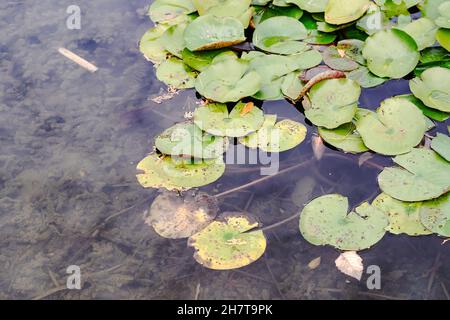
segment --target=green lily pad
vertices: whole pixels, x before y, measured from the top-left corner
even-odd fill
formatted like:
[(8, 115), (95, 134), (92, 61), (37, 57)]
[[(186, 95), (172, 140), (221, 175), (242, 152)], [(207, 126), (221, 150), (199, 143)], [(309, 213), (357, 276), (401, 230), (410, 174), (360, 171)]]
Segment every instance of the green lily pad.
[(362, 49), (364, 42), (357, 40), (343, 40), (338, 43), (337, 46), (330, 46), (324, 51), (323, 56), (325, 64), (331, 68), (336, 70), (345, 71), (351, 71), (356, 69), (360, 67), (360, 65), (366, 63), (362, 55)]
[(166, 130), (156, 138), (155, 145), (160, 152), (167, 155), (178, 156), (188, 156), (196, 158), (210, 159), (214, 159), (221, 156), (228, 149), (229, 143), (228, 139), (221, 137), (213, 136), (204, 132), (193, 123), (188, 121), (186, 122), (177, 124)]
[(232, 17), (238, 19), (242, 24), (246, 28), (247, 28), (252, 17), (253, 13), (253, 8), (250, 7), (252, 0), (192, 0), (200, 15), (213, 15), (219, 17)]
[(219, 179), (223, 174), (225, 170), (225, 165), (222, 158), (218, 158), (213, 160), (205, 160), (193, 162), (189, 160), (177, 159), (166, 156), (160, 159), (154, 152), (145, 158), (138, 164), (137, 169), (144, 172), (137, 174), (138, 181), (144, 188), (165, 188), (169, 190), (180, 190), (203, 186), (211, 183)]
[(156, 23), (166, 23), (177, 18), (181, 16), (185, 16), (196, 11), (196, 9), (193, 4), (191, 0), (155, 0), (151, 5), (149, 9), (149, 15), (152, 21)]
[(182, 52), (182, 56), (183, 62), (192, 68), (198, 71), (203, 71), (213, 62), (214, 58), (220, 54), (224, 53), (226, 49), (211, 50), (205, 51), (201, 51), (193, 52), (186, 48)]
[(259, 25), (262, 22), (270, 18), (278, 16), (285, 16), (294, 18), (298, 20), (302, 17), (303, 13), (301, 9), (296, 6), (281, 7), (274, 5), (270, 5), (265, 7), (261, 7), (257, 9), (253, 17), (253, 22), (255, 26)]
[(357, 251), (369, 248), (382, 239), (385, 234), (385, 229), (388, 224), (388, 220), (386, 216), (383, 212), (367, 203), (363, 203), (352, 212), (348, 213), (349, 206), (347, 197), (336, 194), (330, 194), (315, 199), (305, 206), (300, 217), (300, 231), (304, 238), (309, 242), (315, 245), (330, 245), (342, 250), (346, 250)]
[(446, 29), (442, 28), (438, 30), (436, 34), (436, 38), (440, 45), (446, 49), (448, 51), (450, 51), (450, 29)]
[(369, 150), (365, 145), (361, 137), (357, 131), (354, 123), (350, 122), (342, 125), (335, 129), (328, 129), (319, 127), (318, 132), (322, 139), (327, 143), (347, 153), (361, 153), (365, 152)]
[(356, 20), (363, 16), (368, 9), (370, 4), (370, 0), (329, 0), (325, 10), (325, 21), (330, 24), (340, 25), (348, 23)]
[(432, 119), (437, 121), (442, 122), (446, 120), (450, 117), (450, 113), (441, 111), (427, 107), (423, 102), (411, 94), (407, 94), (407, 95), (396, 96), (400, 98), (406, 99), (411, 102), (422, 111), (425, 116)]
[(370, 88), (378, 86), (388, 81), (388, 79), (375, 76), (368, 68), (363, 66), (359, 66), (357, 69), (352, 71), (347, 74), (347, 78), (353, 80), (359, 84), (362, 88)]
[(216, 270), (227, 270), (240, 268), (248, 265), (257, 260), (264, 254), (266, 247), (266, 240), (262, 231), (246, 232), (256, 228), (259, 224), (253, 218), (239, 213), (226, 213), (221, 216), (219, 220), (215, 221), (198, 233), (189, 238), (188, 245), (194, 247), (196, 251), (194, 257), (196, 261), (205, 267)]
[(405, 99), (395, 97), (386, 100), (382, 102), (380, 107), (375, 112), (369, 111), (358, 117), (356, 124), (357, 130), (360, 134), (366, 146), (371, 150), (384, 155), (397, 155), (409, 152), (420, 143), (427, 129), (427, 126), (422, 112), (412, 103)]
[(281, 84), (281, 90), (284, 96), (285, 96), (293, 100), (297, 98), (301, 92), (303, 88), (303, 84), (300, 78), (301, 72), (299, 71), (295, 71), (297, 72), (292, 72), (285, 76)]
[(431, 148), (435, 151), (445, 159), (450, 162), (450, 137), (446, 135), (438, 133), (436, 137), (432, 140)]
[(361, 93), (361, 89), (357, 83), (352, 80), (343, 78), (345, 79), (330, 79), (322, 81), (314, 85), (308, 93), (309, 103), (304, 103), (305, 113), (306, 117), (314, 124), (329, 129), (334, 129), (345, 123), (351, 122), (357, 110), (359, 97)]
[(397, 79), (402, 78), (413, 71), (419, 61), (420, 55), (418, 51), (417, 45), (413, 38), (403, 31), (395, 29), (380, 31), (366, 39), (366, 43), (363, 49), (363, 56), (367, 61), (367, 66), (372, 73), (382, 78), (388, 77)]
[(375, 0), (375, 3), (379, 5), (388, 18), (401, 15), (409, 15), (409, 13), (408, 9), (416, 5), (421, 1), (419, 0)]
[(287, 3), (291, 3), (296, 5), (302, 9), (310, 13), (319, 13), (324, 12), (329, 1), (330, 0), (288, 0)]
[(420, 215), (422, 224), (429, 229), (434, 232), (442, 236), (446, 237), (450, 237), (450, 193), (446, 194), (437, 199), (428, 201), (423, 203), (421, 208)]
[(420, 78), (415, 78), (410, 81), (410, 88), (413, 94), (423, 102), (428, 107), (445, 112), (450, 112), (450, 70), (446, 68), (434, 67), (423, 72)]
[(435, 21), (436, 25), (437, 25), (442, 28), (450, 28), (450, 1), (446, 1), (439, 5), (438, 9), (439, 15)]
[(284, 16), (277, 16), (266, 20), (259, 24), (255, 30), (253, 36), (253, 44), (261, 50), (273, 53), (282, 54), (293, 54), (302, 52), (308, 49), (307, 44), (298, 40), (304, 40), (307, 36), (307, 31), (304, 25), (299, 21), (293, 18)]
[(423, 0), (419, 5), (422, 15), (433, 20), (437, 19), (440, 15), (439, 10), (439, 6), (444, 3), (448, 1), (449, 0)]
[(414, 39), (418, 46), (418, 49), (421, 50), (433, 46), (436, 40), (435, 35), (436, 37), (437, 28), (433, 21), (427, 18), (422, 18), (415, 20), (403, 27), (399, 28), (404, 31)]
[(215, 218), (219, 210), (218, 204), (216, 198), (209, 196), (205, 193), (201, 193), (194, 195), (191, 193), (187, 193), (181, 196), (174, 192), (170, 192), (166, 191), (156, 197), (151, 206), (148, 214), (145, 218), (145, 222), (149, 225), (152, 226), (156, 233), (165, 238), (174, 239), (178, 239), (187, 238), (195, 234), (203, 229), (211, 223)]
[(421, 52), (420, 62), (423, 63), (439, 62), (444, 61), (450, 61), (450, 53), (445, 49), (441, 47), (431, 47), (433, 48), (428, 48), (422, 51)]
[(168, 52), (165, 47), (161, 40), (161, 37), (167, 29), (167, 26), (161, 25), (152, 28), (147, 31), (142, 37), (139, 44), (139, 49), (146, 59), (150, 61), (155, 64), (159, 64), (163, 62), (167, 58)]
[(181, 23), (176, 25), (169, 27), (164, 33), (161, 38), (161, 42), (169, 53), (179, 58), (182, 58), (182, 51), (184, 50), (185, 46), (184, 36), (184, 32), (188, 24), (186, 23)]
[(191, 51), (200, 51), (205, 50), (218, 49), (231, 46), (245, 41), (244, 28), (241, 22), (235, 18), (231, 17), (218, 17), (211, 15), (206, 15), (204, 16), (200, 16), (188, 25), (184, 33), (184, 39), (186, 43), (186, 47)]
[(385, 168), (378, 178), (379, 185), (382, 191), (394, 198), (403, 201), (422, 201), (437, 198), (450, 190), (450, 167), (449, 163), (432, 150), (424, 149), (414, 149), (409, 153), (398, 156), (394, 158), (394, 162), (402, 167), (395, 167)]
[(250, 69), (250, 63), (242, 59), (238, 59), (237, 56), (224, 53), (215, 58), (209, 67), (202, 71), (198, 77), (195, 86), (197, 91), (206, 98), (222, 103), (231, 102), (236, 102), (242, 98), (256, 94), (261, 89), (261, 77), (257, 72)]
[(196, 125), (204, 131), (216, 136), (237, 137), (242, 137), (247, 135), (260, 129), (264, 122), (264, 115), (261, 109), (254, 107), (248, 112), (244, 114), (243, 113), (246, 103), (240, 102), (233, 108), (232, 112), (228, 112), (227, 106), (224, 104), (210, 104), (197, 108), (194, 113), (194, 121)]
[(163, 82), (167, 85), (179, 89), (193, 88), (195, 83), (195, 79), (197, 74), (181, 60), (177, 58), (173, 57), (163, 62), (157, 67), (156, 76), (159, 80)]
[(394, 234), (400, 234), (404, 233), (411, 236), (428, 235), (433, 233), (425, 227), (421, 222), (420, 215), (421, 202), (403, 202), (395, 199), (386, 194), (381, 194), (373, 201), (372, 205), (387, 214), (389, 220), (389, 224), (386, 230)]
[(306, 127), (302, 124), (288, 119), (276, 123), (277, 115), (266, 115), (264, 124), (258, 131), (254, 133), (239, 139), (240, 143), (250, 148), (254, 149), (258, 148), (266, 152), (283, 152), (294, 148), (304, 141), (307, 131)]

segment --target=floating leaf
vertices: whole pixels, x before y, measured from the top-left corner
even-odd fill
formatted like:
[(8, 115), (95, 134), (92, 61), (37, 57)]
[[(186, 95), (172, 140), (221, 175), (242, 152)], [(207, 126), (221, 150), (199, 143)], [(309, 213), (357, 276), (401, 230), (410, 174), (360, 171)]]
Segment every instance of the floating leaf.
[(440, 15), (439, 10), (439, 6), (444, 3), (448, 1), (449, 0), (423, 0), (419, 5), (422, 15), (433, 20), (437, 19)]
[(450, 162), (450, 137), (446, 135), (438, 133), (436, 137), (432, 140), (431, 148), (435, 151), (445, 159)]
[(367, 0), (350, 0), (352, 1), (344, 0), (329, 0), (325, 10), (325, 21), (330, 24), (340, 25), (348, 23), (356, 20), (363, 16), (369, 7), (371, 1)]
[(414, 149), (409, 153), (398, 156), (394, 158), (394, 162), (401, 167), (395, 167), (385, 168), (378, 177), (379, 184), (382, 191), (394, 198), (403, 201), (422, 201), (436, 198), (450, 190), (450, 164), (432, 150), (424, 149)]
[(242, 137), (258, 130), (264, 124), (264, 115), (261, 109), (255, 107), (243, 116), (241, 115), (242, 111), (245, 107), (246, 103), (239, 102), (229, 113), (226, 104), (210, 104), (197, 108), (194, 113), (194, 121), (196, 125), (204, 131), (216, 136), (237, 137)]
[(347, 251), (342, 253), (341, 253), (339, 257), (335, 260), (335, 264), (338, 270), (347, 275), (360, 281), (361, 280), (364, 268), (363, 266), (362, 259), (355, 251)]
[(325, 128), (321, 128), (319, 127), (318, 131), (323, 140), (329, 144), (337, 148), (349, 153), (360, 153), (365, 152), (369, 150), (364, 144), (363, 140), (359, 134), (356, 130), (355, 124), (351, 122), (352, 123), (346, 123), (335, 129), (330, 130)]
[(152, 226), (157, 233), (164, 238), (177, 239), (187, 238), (197, 233), (210, 224), (217, 214), (219, 210), (218, 204), (216, 198), (209, 196), (205, 193), (201, 193), (194, 195), (191, 193), (187, 193), (181, 196), (176, 193), (166, 191), (156, 197), (151, 206), (148, 215), (145, 220), (148, 225)]
[(253, 13), (253, 8), (250, 8), (251, 0), (193, 0), (193, 2), (198, 11), (200, 15), (213, 15), (219, 17), (232, 17), (238, 19), (246, 29), (248, 26)]
[(363, 56), (367, 61), (367, 65), (370, 71), (381, 78), (388, 77), (397, 79), (405, 76), (413, 71), (419, 61), (420, 54), (419, 54), (416, 42), (406, 32), (395, 29), (380, 31), (366, 39), (366, 43), (363, 49)]
[(437, 30), (437, 28), (433, 21), (427, 18), (420, 18), (406, 25), (399, 28), (404, 31), (414, 39), (418, 46), (418, 49), (421, 50), (433, 46), (435, 42), (435, 38)]
[(436, 25), (437, 25), (442, 28), (450, 28), (450, 1), (446, 1), (439, 5), (438, 9), (439, 15), (435, 21)]
[(173, 57), (161, 63), (157, 68), (156, 75), (158, 79), (163, 82), (167, 85), (179, 89), (193, 88), (197, 74), (181, 60), (177, 58)]
[(261, 89), (261, 76), (255, 71), (250, 70), (250, 66), (249, 62), (238, 58), (233, 54), (224, 53), (216, 57), (210, 66), (205, 69), (198, 77), (195, 86), (197, 91), (205, 97), (214, 101), (223, 103), (230, 102), (236, 102), (242, 98), (256, 94)]
[(349, 207), (347, 198), (337, 194), (331, 194), (317, 198), (312, 201), (303, 209), (300, 219), (300, 230), (305, 239), (309, 242), (315, 245), (331, 245), (342, 250), (353, 250), (357, 251), (369, 248), (381, 240), (385, 233), (385, 229), (388, 224), (387, 218), (383, 212), (367, 203), (364, 203), (357, 207), (354, 212), (347, 213)]
[(410, 151), (420, 143), (427, 128), (426, 122), (422, 113), (414, 104), (405, 99), (395, 97), (386, 100), (382, 102), (380, 107), (375, 112), (369, 111), (359, 112), (356, 124), (357, 130), (360, 134), (365, 144), (369, 149), (381, 154), (388, 155), (396, 155), (406, 153)]
[(448, 51), (450, 51), (450, 29), (446, 29), (442, 28), (438, 30), (436, 34), (436, 38), (440, 45), (446, 49)]
[(264, 124), (257, 132), (239, 139), (239, 142), (248, 147), (254, 149), (258, 148), (266, 152), (283, 152), (294, 148), (304, 141), (307, 131), (306, 127), (302, 124), (288, 119), (276, 123), (276, 115), (266, 115)]
[(355, 61), (346, 56), (344, 51), (343, 53), (335, 46), (330, 46), (323, 52), (323, 59), (326, 65), (333, 69), (343, 71), (351, 71), (357, 69), (360, 65)]
[(308, 32), (308, 37), (303, 41), (310, 44), (329, 44), (335, 41), (337, 35), (335, 34), (322, 32), (318, 30), (317, 22), (309, 13), (305, 13), (300, 20), (306, 28)]
[(203, 159), (214, 159), (222, 155), (228, 149), (229, 143), (228, 139), (221, 137), (213, 136), (204, 132), (191, 121), (177, 124), (166, 130), (156, 138), (155, 145), (160, 152), (167, 155), (178, 156), (186, 156)]
[(191, 0), (157, 0), (152, 3), (149, 9), (149, 14), (152, 21), (156, 23), (166, 23), (174, 20), (179, 17), (185, 16), (196, 11), (196, 9), (193, 4)]
[(154, 152), (145, 158), (138, 164), (137, 169), (144, 172), (137, 175), (138, 182), (145, 188), (165, 188), (169, 190), (180, 190), (203, 186), (211, 183), (219, 179), (223, 174), (225, 170), (225, 165), (221, 157), (213, 160), (192, 161), (184, 159), (177, 159), (166, 156), (160, 159)]
[(298, 20), (302, 17), (303, 11), (299, 8), (295, 6), (283, 7), (278, 6), (274, 5), (268, 5), (270, 6), (262, 7), (256, 9), (256, 13), (253, 17), (253, 21), (256, 26), (262, 22), (270, 18), (277, 16), (285, 16), (294, 18)]
[(244, 33), (244, 28), (241, 22), (235, 18), (229, 17), (219, 17), (211, 15), (207, 15), (199, 17), (189, 24), (184, 33), (184, 38), (186, 43), (186, 47), (191, 51), (198, 51), (216, 49), (227, 47), (244, 42), (246, 39)]
[(410, 88), (414, 95), (422, 101), (427, 106), (431, 108), (446, 112), (450, 112), (450, 70), (446, 68), (434, 67), (423, 72), (420, 78), (415, 78), (410, 81)]
[(363, 88), (370, 88), (378, 86), (386, 82), (389, 79), (378, 77), (371, 73), (368, 68), (363, 66), (359, 66), (357, 69), (350, 72), (347, 75), (348, 78), (355, 81)]
[(308, 93), (308, 97), (310, 102), (309, 106), (304, 104), (306, 117), (314, 124), (329, 129), (334, 129), (345, 123), (351, 122), (357, 110), (359, 97), (361, 93), (361, 89), (357, 83), (349, 79), (329, 79), (315, 84)]
[(198, 71), (203, 71), (213, 62), (214, 58), (220, 54), (224, 53), (226, 49), (211, 50), (205, 51), (201, 51), (193, 52), (186, 48), (182, 52), (183, 62), (192, 68)]
[(240, 268), (248, 265), (257, 260), (263, 255), (266, 248), (266, 240), (262, 231), (247, 232), (259, 226), (257, 221), (250, 217), (239, 213), (226, 213), (221, 216), (219, 220), (215, 221), (198, 233), (189, 238), (188, 245), (194, 247), (196, 251), (194, 257), (197, 262), (210, 269), (219, 270), (227, 270)]
[(446, 120), (450, 117), (450, 113), (441, 111), (434, 109), (428, 107), (424, 105), (422, 101), (418, 99), (413, 95), (412, 94), (408, 94), (406, 95), (396, 96), (400, 98), (406, 99), (411, 102), (422, 111), (425, 116), (434, 120), (441, 122)]
[(388, 216), (389, 222), (387, 229), (390, 233), (396, 234), (400, 234), (404, 233), (411, 236), (428, 235), (433, 233), (423, 225), (420, 220), (420, 210), (422, 203), (420, 202), (403, 202), (395, 199), (386, 194), (381, 194), (373, 201), (372, 205), (378, 208)]
[(148, 60), (155, 64), (159, 64), (165, 60), (168, 53), (165, 47), (160, 38), (163, 35), (167, 28), (168, 27), (163, 25), (159, 25), (152, 28), (147, 31), (142, 37), (139, 44), (139, 48), (141, 52), (145, 57)]
[(307, 50), (309, 48), (304, 42), (298, 41), (307, 38), (307, 30), (301, 22), (291, 17), (279, 16), (265, 20), (257, 26), (253, 35), (253, 44), (260, 49), (268, 52), (280, 54), (293, 54), (302, 52)]
[(439, 62), (444, 61), (450, 61), (450, 53), (445, 49), (441, 47), (431, 47), (433, 48), (428, 48), (422, 51), (421, 52), (420, 62), (423, 63)]
[(420, 211), (421, 221), (423, 225), (432, 231), (442, 236), (446, 237), (450, 237), (450, 193), (448, 193), (439, 198), (434, 200), (427, 201), (423, 203)]

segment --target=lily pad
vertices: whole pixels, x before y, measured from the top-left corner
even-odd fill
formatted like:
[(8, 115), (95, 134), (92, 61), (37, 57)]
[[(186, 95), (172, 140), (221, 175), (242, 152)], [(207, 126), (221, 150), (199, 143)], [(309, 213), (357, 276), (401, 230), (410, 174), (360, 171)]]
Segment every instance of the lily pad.
[(319, 127), (318, 132), (324, 141), (333, 146), (345, 152), (350, 153), (361, 153), (365, 152), (369, 150), (365, 145), (361, 137), (357, 131), (354, 123), (350, 122), (342, 125), (340, 127), (331, 130), (324, 128)]
[(304, 25), (296, 19), (284, 16), (277, 16), (266, 20), (259, 24), (255, 30), (253, 36), (253, 44), (261, 50), (273, 53), (282, 54), (293, 54), (302, 52), (308, 49), (307, 44), (298, 40), (304, 40), (307, 36), (307, 31)]
[(163, 25), (159, 25), (152, 28), (147, 31), (142, 37), (139, 43), (139, 49), (146, 59), (150, 61), (155, 64), (159, 64), (166, 60), (168, 53), (162, 41), (161, 42), (161, 37), (168, 27)]
[(157, 68), (156, 76), (159, 80), (163, 82), (167, 85), (178, 89), (182, 89), (193, 88), (195, 83), (195, 79), (197, 74), (181, 60), (177, 58), (173, 57), (161, 63)]
[(285, 2), (296, 4), (294, 5), (296, 5), (301, 8), (301, 9), (311, 13), (319, 13), (324, 12), (329, 1), (330, 0), (289, 0)]
[(432, 140), (431, 148), (435, 151), (445, 159), (450, 162), (450, 137), (446, 135), (438, 133), (436, 137)]
[(188, 245), (194, 247), (196, 251), (194, 255), (195, 260), (202, 265), (210, 269), (219, 270), (227, 270), (240, 268), (248, 265), (257, 260), (264, 254), (266, 247), (266, 240), (262, 231), (247, 232), (259, 226), (257, 221), (250, 217), (239, 213), (226, 213), (221, 216), (219, 220), (213, 222), (203, 230), (189, 238)]
[(437, 121), (442, 122), (446, 120), (450, 117), (450, 113), (441, 111), (427, 107), (424, 103), (413, 95), (412, 94), (408, 94), (406, 95), (396, 96), (400, 98), (406, 99), (411, 102), (422, 111), (425, 116), (432, 119)]
[(367, 61), (367, 66), (372, 73), (382, 78), (388, 77), (397, 79), (402, 78), (413, 71), (419, 61), (420, 54), (419, 54), (417, 45), (413, 38), (403, 31), (396, 29), (392, 29), (378, 32), (368, 38), (363, 49), (363, 56)]
[(440, 45), (446, 49), (448, 51), (450, 51), (450, 29), (446, 29), (442, 28), (438, 30), (436, 34), (436, 38)]
[(357, 110), (359, 97), (361, 93), (361, 89), (357, 83), (349, 79), (329, 79), (320, 82), (314, 85), (308, 94), (308, 99), (310, 103), (304, 103), (305, 113), (306, 117), (314, 124), (329, 129), (334, 129), (345, 123), (351, 122)]
[(369, 111), (359, 114), (356, 124), (357, 130), (360, 134), (366, 146), (371, 150), (384, 155), (397, 155), (409, 152), (420, 143), (427, 129), (427, 125), (421, 111), (412, 103), (405, 99), (395, 97), (386, 100), (382, 102), (380, 107), (375, 112)]
[(436, 37), (437, 28), (433, 21), (427, 18), (422, 18), (415, 20), (405, 26), (400, 28), (402, 30), (409, 34), (413, 38), (417, 44), (419, 51), (429, 47), (433, 46), (436, 40), (435, 35)]
[(302, 124), (288, 119), (276, 123), (277, 115), (266, 115), (264, 124), (257, 132), (239, 139), (239, 142), (248, 147), (254, 149), (258, 148), (266, 152), (283, 152), (294, 148), (304, 141), (307, 131), (306, 127)]
[(207, 98), (221, 103), (232, 102), (236, 102), (242, 98), (256, 94), (261, 89), (261, 77), (257, 72), (250, 69), (250, 63), (242, 59), (238, 59), (234, 54), (224, 56), (225, 53), (218, 56), (213, 60), (212, 64), (201, 72), (197, 79), (195, 86), (196, 90), (202, 95)]
[(182, 56), (183, 62), (192, 68), (198, 71), (203, 71), (213, 62), (214, 58), (220, 54), (224, 53), (226, 49), (211, 50), (205, 51), (201, 51), (193, 52), (186, 48), (182, 52)]
[(420, 215), (422, 224), (429, 229), (434, 232), (442, 236), (446, 237), (450, 237), (450, 193), (446, 194), (437, 199), (428, 201), (423, 203), (421, 208)]
[(285, 96), (293, 100), (297, 98), (302, 90), (303, 88), (303, 84), (300, 78), (301, 72), (299, 71), (295, 71), (297, 72), (292, 72), (284, 77), (282, 82), (281, 85), (281, 90), (284, 96)]
[(174, 239), (178, 239), (187, 238), (195, 234), (203, 229), (211, 223), (215, 218), (219, 210), (218, 204), (216, 198), (209, 196), (203, 192), (196, 195), (191, 193), (187, 193), (181, 196), (174, 192), (170, 192), (166, 191), (156, 197), (150, 208), (148, 216), (146, 216), (145, 221), (148, 225), (152, 226), (156, 233), (165, 238)]
[(330, 245), (342, 250), (348, 250), (357, 251), (369, 248), (382, 239), (385, 234), (385, 229), (388, 224), (388, 220), (386, 216), (383, 212), (367, 203), (363, 203), (352, 212), (348, 213), (349, 206), (347, 198), (341, 195), (335, 194), (330, 194), (315, 199), (305, 206), (301, 213), (300, 222), (300, 231), (304, 238), (309, 242), (315, 245)]
[(198, 127), (212, 135), (226, 137), (242, 137), (247, 135), (260, 129), (264, 122), (264, 115), (261, 109), (254, 107), (247, 113), (243, 114), (243, 111), (247, 103), (239, 102), (229, 113), (226, 104), (210, 104), (197, 108), (194, 113), (194, 122)]
[(281, 7), (274, 5), (270, 5), (265, 7), (261, 7), (257, 9), (253, 17), (253, 23), (257, 26), (262, 22), (270, 18), (277, 16), (285, 16), (294, 18), (298, 20), (302, 17), (303, 13), (301, 9), (296, 6)]
[(436, 25), (437, 25), (442, 28), (450, 28), (450, 1), (446, 1), (439, 5), (438, 9), (439, 15), (435, 21)]
[(196, 10), (191, 0), (155, 0), (151, 5), (149, 9), (149, 14), (152, 21), (156, 23), (166, 23), (179, 17), (195, 12)]
[(450, 70), (446, 68), (434, 67), (423, 72), (420, 78), (415, 78), (410, 81), (410, 88), (413, 94), (423, 102), (428, 107), (445, 112), (450, 112)]
[(340, 25), (348, 23), (356, 20), (363, 16), (369, 7), (371, 1), (367, 0), (329, 0), (325, 10), (325, 21), (330, 24)]
[(386, 230), (394, 234), (400, 234), (404, 233), (411, 236), (428, 235), (433, 233), (425, 227), (421, 222), (420, 216), (421, 202), (403, 202), (395, 199), (386, 194), (381, 194), (373, 201), (372, 205), (385, 212), (389, 220), (389, 224)]
[(222, 158), (211, 160), (194, 161), (183, 159), (176, 159), (169, 156), (165, 156), (161, 158), (156, 154), (152, 153), (142, 160), (136, 169), (144, 172), (137, 174), (138, 181), (144, 188), (165, 188), (169, 190), (180, 190), (203, 186), (211, 183), (219, 179), (223, 174), (225, 170), (225, 165)]
[(193, 0), (193, 2), (198, 11), (200, 15), (213, 15), (219, 17), (232, 17), (238, 19), (242, 24), (246, 28), (247, 28), (252, 17), (254, 9), (250, 5), (252, 1), (250, 0)]
[(218, 17), (211, 15), (206, 15), (204, 16), (200, 16), (188, 25), (184, 33), (184, 38), (187, 48), (192, 51), (198, 51), (216, 49), (227, 47), (243, 42), (247, 39), (244, 34), (244, 28), (242, 24), (238, 19), (231, 17)]
[(221, 156), (228, 149), (229, 143), (228, 139), (221, 137), (213, 136), (204, 132), (191, 121), (177, 124), (166, 130), (156, 138), (155, 145), (160, 152), (167, 155), (178, 156), (188, 156), (196, 158), (210, 159), (214, 159)]
[(450, 167), (449, 163), (432, 150), (424, 149), (414, 149), (409, 153), (398, 156), (394, 158), (394, 162), (402, 167), (395, 167), (385, 168), (378, 177), (379, 184), (382, 191), (394, 198), (403, 201), (422, 201), (437, 198), (450, 190)]
[(347, 76), (350, 79), (355, 81), (363, 88), (370, 88), (378, 86), (388, 81), (388, 79), (375, 76), (368, 68), (363, 66), (359, 66), (358, 68), (348, 73)]

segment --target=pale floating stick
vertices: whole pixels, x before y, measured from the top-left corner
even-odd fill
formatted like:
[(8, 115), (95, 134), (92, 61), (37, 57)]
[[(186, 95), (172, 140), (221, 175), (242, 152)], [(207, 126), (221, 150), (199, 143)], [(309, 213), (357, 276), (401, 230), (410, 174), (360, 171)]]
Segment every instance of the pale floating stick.
[(60, 54), (61, 54), (79, 65), (84, 68), (91, 72), (95, 72), (99, 69), (96, 66), (77, 55), (69, 50), (64, 48), (59, 48), (58, 50)]

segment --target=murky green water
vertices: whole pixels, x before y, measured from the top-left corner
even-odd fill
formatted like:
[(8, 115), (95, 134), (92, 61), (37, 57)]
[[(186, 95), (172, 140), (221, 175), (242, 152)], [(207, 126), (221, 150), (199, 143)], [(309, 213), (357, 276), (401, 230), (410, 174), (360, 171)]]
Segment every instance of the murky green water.
[[(77, 0), (83, 14), (81, 30), (67, 30), (65, 9), (73, 2), (51, 0), (33, 1), (10, 0), (0, 4), (0, 252), (0, 299), (44, 298), (49, 299), (157, 299), (262, 299), (372, 299), (385, 298), (446, 299), (450, 290), (450, 247), (435, 236), (417, 238), (388, 235), (373, 248), (361, 253), (365, 266), (379, 265), (382, 273), (382, 290), (369, 290), (366, 286), (367, 273), (359, 283), (341, 274), (333, 264), (339, 253), (331, 247), (314, 247), (301, 239), (296, 220), (267, 233), (268, 248), (264, 257), (248, 267), (233, 271), (214, 271), (203, 268), (195, 262), (185, 240), (169, 240), (161, 238), (143, 222), (143, 216), (158, 191), (142, 189), (134, 177), (136, 164), (152, 149), (154, 136), (183, 118), (184, 113), (195, 109), (195, 92), (182, 92), (168, 103), (159, 105), (150, 100), (166, 89), (155, 79), (152, 66), (137, 51), (139, 37), (152, 25), (144, 11), (149, 0)], [(295, 187), (298, 181), (308, 176), (315, 180), (311, 197), (337, 192), (349, 197), (353, 206), (378, 194), (376, 179), (379, 169), (367, 166), (358, 167), (358, 158), (327, 148), (322, 160), (229, 196), (220, 203), (222, 211), (247, 210), (267, 226), (301, 210), (291, 201), (305, 196), (303, 190)], [(221, 192), (259, 178), (258, 166), (229, 165), (224, 177), (215, 184), (201, 189), (212, 194)], [(364, 92), (361, 102), (364, 107), (374, 108), (386, 97), (407, 92), (407, 82), (398, 81)], [(313, 158), (311, 138), (316, 128), (308, 125), (308, 140), (294, 150), (281, 154), (281, 169)], [(57, 47), (66, 47), (95, 63), (100, 69), (92, 75), (57, 53)], [(303, 115), (287, 102), (263, 104), (264, 111), (305, 123)], [(82, 290), (66, 290), (66, 268), (70, 265), (81, 266)], [(307, 263), (321, 256), (321, 266), (311, 271)], [(389, 164), (390, 159), (376, 156), (371, 161), (384, 165)]]

